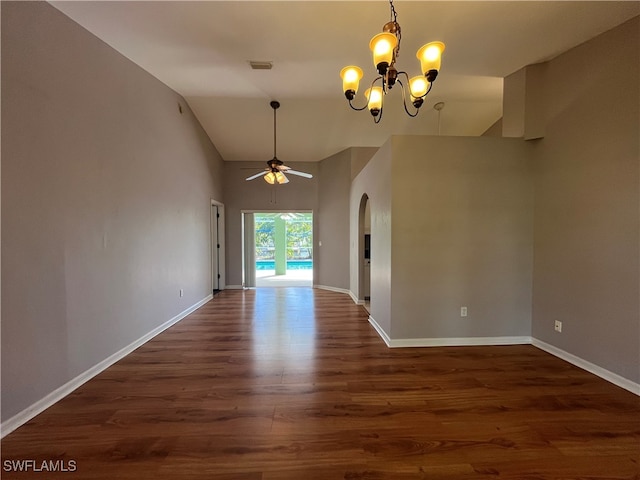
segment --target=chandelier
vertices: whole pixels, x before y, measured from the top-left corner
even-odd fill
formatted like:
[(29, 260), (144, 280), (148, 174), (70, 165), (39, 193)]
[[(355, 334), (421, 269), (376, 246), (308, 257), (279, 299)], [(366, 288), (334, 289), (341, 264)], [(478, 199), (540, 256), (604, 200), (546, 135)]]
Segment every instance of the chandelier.
[[(395, 63), (400, 51), (401, 28), (397, 21), (397, 14), (393, 4), (393, 0), (389, 0), (391, 15), (391, 20), (383, 26), (383, 32), (376, 35), (371, 39), (369, 46), (373, 54), (373, 62), (378, 74), (364, 94), (367, 102), (363, 107), (355, 107), (352, 102), (358, 90), (359, 83), (363, 76), (363, 70), (356, 66), (347, 66), (341, 70), (340, 75), (343, 81), (343, 90), (351, 108), (358, 111), (368, 108), (374, 119), (375, 123), (379, 123), (382, 117), (384, 97), (397, 82), (401, 88), (405, 112), (411, 117), (415, 117), (431, 89), (440, 69), (441, 55), (446, 46), (441, 42), (436, 41), (423, 45), (417, 52), (416, 56), (420, 62), (422, 75), (409, 78), (408, 73), (395, 69)], [(414, 108), (412, 112), (407, 104), (407, 95)]]

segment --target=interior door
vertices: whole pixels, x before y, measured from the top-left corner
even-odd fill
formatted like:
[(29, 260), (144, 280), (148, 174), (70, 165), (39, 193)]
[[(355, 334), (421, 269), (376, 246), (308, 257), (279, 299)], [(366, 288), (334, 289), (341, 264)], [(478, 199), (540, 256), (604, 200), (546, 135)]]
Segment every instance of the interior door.
[(224, 222), (224, 205), (211, 202), (211, 261), (212, 283), (212, 290), (214, 295), (225, 288), (225, 273)]

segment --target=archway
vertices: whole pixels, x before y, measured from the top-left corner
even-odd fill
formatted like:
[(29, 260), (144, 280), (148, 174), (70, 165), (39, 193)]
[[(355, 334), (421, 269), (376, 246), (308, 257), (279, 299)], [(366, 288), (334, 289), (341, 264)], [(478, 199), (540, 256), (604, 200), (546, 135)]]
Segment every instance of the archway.
[(369, 198), (367, 194), (363, 194), (360, 201), (358, 221), (358, 263), (359, 267), (358, 296), (359, 303), (363, 303), (368, 310), (371, 296), (371, 248), (372, 244), (371, 231), (371, 211)]

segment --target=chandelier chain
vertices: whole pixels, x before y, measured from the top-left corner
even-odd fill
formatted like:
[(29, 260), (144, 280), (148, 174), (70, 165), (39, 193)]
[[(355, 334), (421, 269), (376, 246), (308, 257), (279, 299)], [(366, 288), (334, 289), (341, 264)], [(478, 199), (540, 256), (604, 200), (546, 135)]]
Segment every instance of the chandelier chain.
[(391, 20), (391, 21), (396, 22), (397, 22), (397, 14), (394, 7), (393, 2), (393, 0), (390, 0)]
[(397, 38), (398, 42), (396, 47), (394, 51), (394, 56), (395, 58), (399, 57), (400, 46), (401, 40), (401, 28), (397, 21), (397, 13), (393, 4), (393, 0), (389, 0), (390, 6), (391, 21), (395, 24), (396, 30), (395, 34)]

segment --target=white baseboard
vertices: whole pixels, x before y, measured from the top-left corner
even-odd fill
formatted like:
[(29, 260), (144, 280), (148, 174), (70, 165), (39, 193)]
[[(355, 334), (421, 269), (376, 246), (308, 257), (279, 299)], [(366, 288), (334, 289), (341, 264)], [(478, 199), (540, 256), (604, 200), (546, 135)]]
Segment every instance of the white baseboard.
[(369, 316), (369, 321), (388, 347), (393, 348), (420, 347), (449, 346), (481, 346), (506, 345), (531, 344), (531, 337), (525, 336), (484, 337), (421, 338), (409, 339), (391, 339), (381, 326), (375, 320), (372, 316)]
[(384, 330), (370, 314), (368, 321), (369, 319), (369, 322), (383, 340), (388, 347), (391, 347), (391, 343), (392, 341), (385, 331)]
[(532, 345), (572, 364), (616, 385), (630, 392), (640, 396), (640, 384), (634, 382), (592, 363), (563, 350), (535, 338), (532, 338)]
[(365, 305), (365, 301), (363, 300), (359, 300), (358, 298), (353, 292), (349, 291), (348, 293), (352, 299), (355, 304), (360, 305)]
[(322, 285), (314, 285), (313, 288), (322, 289), (339, 293), (341, 293), (349, 295), (355, 304), (360, 305), (364, 305), (365, 302), (358, 299), (350, 290), (334, 287)]
[(483, 346), (506, 345), (510, 345), (531, 344), (531, 337), (525, 336), (502, 336), (498, 337), (457, 337), (435, 338), (396, 339), (390, 340), (390, 348), (415, 347), (429, 347), (452, 346)]
[(232, 290), (241, 290), (245, 288), (241, 285), (227, 285), (226, 284), (225, 289)]
[(1, 439), (65, 397), (79, 387), (139, 347), (178, 322), (213, 298), (211, 294), (138, 339), (84, 372), (47, 395), (43, 398), (7, 420), (0, 425), (0, 437)]
[(313, 285), (313, 288), (321, 289), (339, 293), (346, 294), (350, 295), (351, 293), (349, 290), (330, 286), (320, 285)]
[(640, 396), (640, 384), (634, 382), (610, 371), (542, 341), (528, 336), (480, 337), (442, 338), (392, 339), (391, 339), (371, 315), (369, 321), (386, 345), (391, 348), (415, 347), (450, 346), (476, 346), (509, 345), (530, 344), (591, 373), (630, 392)]

